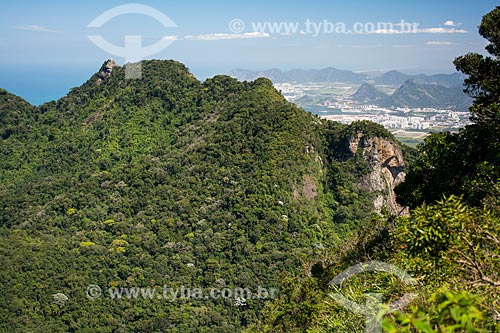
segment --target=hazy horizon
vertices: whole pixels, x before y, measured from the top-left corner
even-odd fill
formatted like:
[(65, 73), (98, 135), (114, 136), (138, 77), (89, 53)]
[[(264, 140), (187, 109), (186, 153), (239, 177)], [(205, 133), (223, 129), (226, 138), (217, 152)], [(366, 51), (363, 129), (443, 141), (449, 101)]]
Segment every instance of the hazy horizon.
[(35, 105), (63, 96), (73, 87), (80, 85), (93, 74), (106, 59), (111, 58), (124, 65), (126, 58), (111, 53), (90, 40), (90, 36), (100, 35), (103, 40), (117, 47), (123, 46), (126, 36), (138, 36), (143, 48), (171, 38), (170, 44), (157, 52), (140, 59), (172, 59), (182, 62), (201, 80), (219, 74), (226, 74), (235, 69), (264, 70), (274, 68), (285, 70), (298, 68), (307, 69), (331, 67), (358, 72), (382, 72), (394, 70), (409, 74), (453, 73), (454, 69), (452, 62), (456, 57), (469, 52), (483, 53), (487, 42), (476, 32), (482, 16), (497, 4), (489, 0), (478, 3), (467, 1), (422, 1), (417, 4), (387, 0), (375, 3), (365, 0), (349, 3), (341, 1), (318, 1), (313, 4), (303, 1), (292, 1), (284, 5), (276, 1), (255, 1), (251, 3), (236, 3), (224, 0), (210, 2), (194, 1), (182, 2), (147, 0), (141, 3), (169, 19), (167, 23), (142, 13), (132, 12), (110, 15), (98, 26), (89, 24), (112, 9), (135, 4), (114, 0), (105, 2), (94, 0), (70, 3), (56, 0), (41, 3), (33, 0), (17, 1), (5, 0), (0, 22), (0, 70), (0, 87), (19, 95)]
[[(0, 65), (0, 70), (2, 74), (0, 77), (0, 88), (8, 91), (21, 97), (33, 105), (38, 105), (58, 99), (64, 96), (69, 92), (71, 88), (78, 87), (87, 81), (93, 74), (97, 72), (102, 64), (107, 59), (103, 59), (102, 63), (97, 64), (93, 67), (89, 65), (76, 67), (68, 65), (64, 66), (48, 65), (39, 67), (35, 65), (28, 67), (20, 65)], [(441, 71), (410, 69), (402, 69), (398, 68), (390, 69), (356, 70), (341, 68), (335, 66), (317, 67), (301, 67), (281, 68), (277, 67), (269, 68), (240, 68), (222, 69), (218, 70), (213, 68), (191, 68), (187, 63), (186, 65), (200, 82), (216, 75), (228, 75), (232, 70), (241, 69), (256, 71), (263, 71), (275, 68), (285, 71), (295, 69), (303, 69), (307, 70), (316, 69), (322, 69), (328, 67), (352, 71), (358, 73), (384, 73), (392, 70), (396, 70), (402, 73), (410, 75), (421, 74), (431, 75), (436, 74), (449, 74), (456, 71)]]

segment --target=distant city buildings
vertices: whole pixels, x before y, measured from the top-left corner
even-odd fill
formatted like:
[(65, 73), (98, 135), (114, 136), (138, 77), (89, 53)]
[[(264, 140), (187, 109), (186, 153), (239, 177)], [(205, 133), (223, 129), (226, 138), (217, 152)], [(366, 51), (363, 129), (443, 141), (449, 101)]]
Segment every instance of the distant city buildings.
[(351, 100), (351, 96), (354, 88), (347, 84), (337, 84), (325, 83), (324, 85), (316, 83), (312, 84), (281, 83), (274, 85), (283, 95), (286, 99), (324, 118), (347, 124), (359, 120), (370, 120), (392, 130), (425, 131), (453, 130), (461, 128), (470, 123), (468, 112), (459, 112), (451, 110), (445, 110), (430, 108), (385, 108), (372, 104), (365, 104)]

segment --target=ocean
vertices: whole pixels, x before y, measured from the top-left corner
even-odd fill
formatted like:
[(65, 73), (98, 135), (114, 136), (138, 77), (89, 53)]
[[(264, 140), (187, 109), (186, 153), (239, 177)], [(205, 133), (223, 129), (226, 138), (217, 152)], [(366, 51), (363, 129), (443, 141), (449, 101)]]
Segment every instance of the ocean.
[[(99, 70), (101, 64), (81, 65), (76, 66), (67, 64), (61, 65), (31, 65), (22, 64), (10, 65), (0, 64), (0, 88), (4, 89), (23, 98), (32, 104), (37, 106), (50, 101), (59, 99), (67, 94), (71, 88), (80, 86)], [(227, 72), (215, 69), (202, 67), (197, 67), (190, 69), (199, 80), (204, 80), (217, 74)]]
[(17, 65), (8, 65), (0, 64), (0, 87), (8, 91), (21, 97), (34, 105), (39, 105), (52, 100), (56, 100), (68, 93), (71, 88), (79, 86), (91, 77), (99, 68), (90, 65), (86, 67), (84, 66), (58, 65), (27, 65), (23, 64)]

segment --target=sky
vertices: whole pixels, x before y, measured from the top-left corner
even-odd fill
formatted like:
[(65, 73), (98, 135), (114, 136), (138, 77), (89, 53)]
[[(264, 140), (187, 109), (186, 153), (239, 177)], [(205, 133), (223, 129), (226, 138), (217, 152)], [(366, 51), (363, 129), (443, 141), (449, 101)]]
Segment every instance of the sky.
[[(72, 87), (80, 85), (94, 73), (106, 59), (111, 58), (122, 64), (127, 60), (124, 56), (109, 53), (110, 49), (94, 44), (88, 36), (100, 36), (109, 43), (123, 48), (127, 36), (140, 36), (142, 48), (167, 40), (169, 45), (151, 55), (140, 57), (147, 59), (174, 59), (184, 63), (201, 79), (240, 68), (259, 70), (274, 68), (280, 69), (333, 67), (357, 71), (386, 71), (394, 69), (407, 73), (449, 73), (454, 71), (452, 62), (455, 57), (470, 52), (484, 53), (486, 42), (476, 32), (482, 16), (498, 5), (497, 1), (444, 0), (398, 1), (389, 0), (265, 1), (172, 1), (146, 0), (135, 2), (108, 0), (69, 1), (65, 0), (3, 0), (0, 15), (0, 87), (17, 94), (36, 104), (63, 96)], [(110, 15), (96, 26), (89, 24), (112, 8), (126, 5), (129, 13)], [(137, 12), (138, 4), (146, 6), (161, 16), (154, 17)]]

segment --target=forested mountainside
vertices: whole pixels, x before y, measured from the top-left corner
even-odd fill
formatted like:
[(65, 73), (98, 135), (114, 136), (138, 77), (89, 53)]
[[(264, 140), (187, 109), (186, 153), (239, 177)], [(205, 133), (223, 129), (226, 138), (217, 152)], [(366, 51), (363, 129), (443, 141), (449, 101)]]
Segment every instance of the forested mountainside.
[[(125, 80), (124, 68), (109, 60), (87, 82), (59, 100), (36, 107), (0, 89), (0, 205), (1, 213), (0, 246), (2, 293), (0, 300), (0, 331), (7, 332), (359, 332), (369, 329), (393, 332), (500, 332), (500, 75), (500, 6), (484, 17), (478, 32), (488, 40), (488, 56), (471, 53), (454, 60), (456, 68), (466, 76), (466, 90), (474, 99), (471, 124), (457, 132), (432, 133), (416, 151), (402, 146), (383, 127), (369, 122), (355, 122), (348, 126), (323, 120), (288, 103), (267, 78), (243, 83), (225, 75), (199, 82), (184, 65), (174, 61), (143, 61), (141, 80)], [(243, 287), (251, 292), (240, 298), (230, 292)], [(215, 289), (228, 291), (227, 297), (209, 293)]]
[[(97, 73), (62, 99), (35, 107), (2, 89), (0, 97), (1, 125), (0, 187), (2, 280), (4, 287), (0, 310), (2, 332), (75, 332), (236, 332), (258, 321), (260, 311), (269, 299), (250, 299), (237, 306), (234, 299), (193, 299), (170, 301), (163, 299), (111, 299), (106, 289), (131, 287), (218, 288), (280, 289), (282, 278), (308, 275), (314, 262), (339, 246), (352, 231), (376, 217), (374, 202), (380, 212), (385, 205), (394, 211), (393, 184), (382, 160), (371, 156), (387, 145), (397, 154), (400, 176), (405, 176), (402, 152), (392, 136), (379, 125), (363, 122), (347, 126), (324, 121), (287, 102), (266, 78), (243, 83), (226, 76), (218, 76), (201, 83), (180, 63), (173, 61), (144, 61), (142, 80), (124, 80), (124, 69), (108, 60)], [(102, 298), (87, 298), (88, 285), (96, 285), (103, 289)]]

